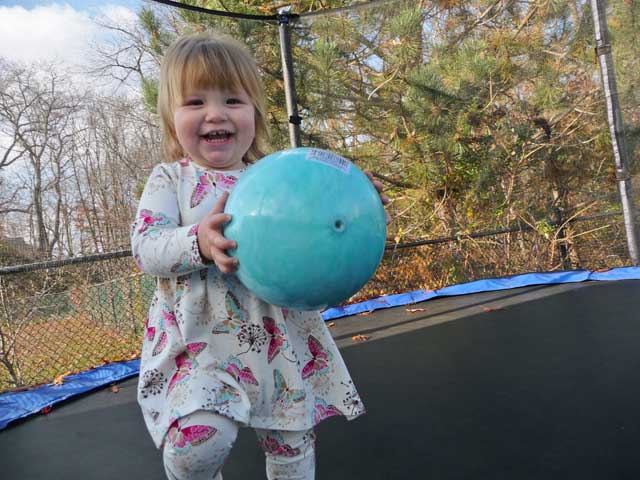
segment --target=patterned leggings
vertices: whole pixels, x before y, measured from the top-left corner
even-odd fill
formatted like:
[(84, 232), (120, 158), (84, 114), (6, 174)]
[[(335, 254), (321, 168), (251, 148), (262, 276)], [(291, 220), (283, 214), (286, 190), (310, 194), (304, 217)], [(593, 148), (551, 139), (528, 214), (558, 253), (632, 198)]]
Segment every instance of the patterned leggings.
[[(163, 451), (163, 456), (165, 471), (169, 480), (222, 480), (221, 470), (237, 437), (239, 427), (237, 423), (226, 417), (207, 411), (198, 411), (174, 422), (167, 434)], [(315, 476), (315, 436), (312, 430), (300, 432), (255, 429), (259, 443), (266, 456), (266, 472), (268, 480), (313, 480)]]

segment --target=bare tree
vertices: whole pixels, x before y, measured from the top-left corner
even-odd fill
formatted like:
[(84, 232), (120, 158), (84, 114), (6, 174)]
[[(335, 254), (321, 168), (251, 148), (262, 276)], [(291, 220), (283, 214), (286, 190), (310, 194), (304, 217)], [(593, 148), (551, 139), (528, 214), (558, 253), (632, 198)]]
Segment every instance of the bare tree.
[[(29, 192), (30, 201), (22, 206), (3, 209), (15, 212), (28, 212), (34, 241), (38, 249), (43, 255), (50, 256), (60, 239), (64, 193), (64, 183), (67, 179), (67, 155), (74, 138), (78, 133), (71, 119), (82, 109), (83, 96), (71, 92), (69, 78), (51, 65), (37, 65), (25, 66), (9, 63), (9, 68), (5, 70), (3, 88), (0, 98), (0, 118), (4, 135), (14, 139), (9, 146), (14, 153), (9, 155), (12, 164), (21, 159), (23, 173), (27, 176), (26, 188)], [(17, 196), (13, 191), (12, 198)]]
[(99, 18), (94, 21), (97, 25), (110, 34), (110, 41), (94, 45), (92, 49), (94, 53), (93, 66), (89, 68), (88, 73), (96, 77), (111, 81), (115, 80), (119, 86), (126, 85), (130, 86), (141, 87), (142, 95), (150, 106), (154, 106), (153, 99), (149, 98), (150, 87), (153, 83), (160, 65), (163, 51), (170, 42), (172, 37), (165, 29), (166, 20), (162, 21), (161, 12), (146, 6), (140, 10), (136, 21), (132, 24), (120, 24), (117, 19), (109, 18)]
[(20, 105), (19, 100), (8, 93), (8, 87), (16, 68), (0, 57), (0, 166), (0, 215), (15, 212), (28, 213), (28, 209), (17, 207), (17, 200), (23, 187), (12, 185), (4, 178), (8, 167), (23, 158), (26, 152), (20, 145), (15, 125), (21, 125), (25, 122), (24, 115), (29, 105)]
[(129, 241), (129, 227), (137, 205), (136, 188), (143, 181), (152, 165), (158, 162), (159, 131), (154, 121), (153, 115), (145, 111), (139, 101), (121, 97), (91, 98), (81, 121), (86, 128), (76, 142), (71, 164), (76, 193), (74, 211), (75, 231), (83, 252), (107, 251), (127, 246)]

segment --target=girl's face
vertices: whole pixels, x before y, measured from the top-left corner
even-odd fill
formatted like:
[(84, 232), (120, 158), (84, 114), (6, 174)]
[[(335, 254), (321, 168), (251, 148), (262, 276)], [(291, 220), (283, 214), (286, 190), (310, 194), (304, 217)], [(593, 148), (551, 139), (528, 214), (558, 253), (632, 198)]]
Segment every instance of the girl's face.
[(255, 110), (250, 98), (245, 91), (234, 92), (210, 88), (187, 91), (182, 102), (174, 110), (174, 123), (177, 137), (180, 144), (193, 161), (202, 167), (220, 170), (233, 170), (244, 168), (243, 157), (250, 147), (255, 137)]

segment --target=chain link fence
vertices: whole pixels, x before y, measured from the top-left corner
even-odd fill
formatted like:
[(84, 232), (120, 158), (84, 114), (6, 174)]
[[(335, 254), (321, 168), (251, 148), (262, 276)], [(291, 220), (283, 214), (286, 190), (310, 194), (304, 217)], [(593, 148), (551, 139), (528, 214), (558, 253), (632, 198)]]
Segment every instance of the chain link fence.
[[(45, 383), (110, 362), (137, 358), (144, 333), (148, 306), (155, 288), (155, 279), (139, 272), (128, 251), (88, 258), (28, 265), (7, 269), (0, 275), (0, 332), (3, 350), (0, 360), (0, 392)], [(434, 239), (414, 245), (390, 245), (376, 274), (350, 302), (355, 302), (374, 297), (420, 289), (435, 289), (456, 283), (528, 272), (574, 269), (599, 270), (629, 265), (621, 214), (586, 217), (558, 227), (547, 226), (536, 229), (525, 225), (506, 233), (491, 232), (460, 235), (456, 238)]]
[[(463, 29), (452, 31), (448, 40), (460, 47), (451, 51), (470, 71), (458, 69), (442, 60), (439, 67), (428, 71), (414, 68), (426, 58), (435, 66), (440, 45), (427, 42), (429, 35), (446, 30), (452, 19), (444, 8), (430, 7), (420, 26), (423, 42), (403, 43), (397, 32), (414, 35), (417, 2), (377, 2), (375, 7), (304, 19), (294, 30), (294, 67), (301, 90), (302, 144), (332, 149), (353, 159), (359, 166), (377, 171), (393, 201), (388, 209), (394, 218), (388, 233), (388, 248), (376, 275), (350, 302), (418, 289), (432, 289), (475, 280), (523, 273), (577, 269), (600, 270), (630, 265), (623, 219), (617, 199), (616, 182), (603, 102), (596, 87), (586, 95), (567, 95), (568, 88), (598, 78), (597, 63), (579, 58), (574, 45), (558, 42), (552, 50), (538, 51), (536, 61), (547, 68), (555, 61), (573, 62), (576, 74), (547, 78), (546, 90), (536, 82), (550, 72), (535, 72), (526, 62), (520, 66), (529, 72), (515, 88), (500, 93), (499, 75), (515, 75), (511, 65), (497, 63), (479, 80), (471, 74), (482, 70), (483, 51), (493, 50), (494, 6), (468, 25), (478, 30), (473, 42), (463, 46)], [(110, 362), (138, 357), (155, 280), (139, 272), (127, 250), (128, 222), (108, 225), (118, 242), (108, 247), (113, 253), (53, 261), (42, 257), (20, 236), (0, 241), (0, 327), (0, 392), (38, 385)], [(630, 169), (636, 198), (640, 197), (640, 99), (632, 86), (635, 58), (618, 50), (617, 64), (622, 65), (621, 98), (631, 162)], [(529, 95), (535, 89), (563, 108), (534, 111), (505, 107), (506, 97)], [(482, 96), (484, 87), (496, 104), (482, 110), (458, 99), (466, 90)], [(273, 85), (271, 101), (273, 117), (282, 116), (283, 92)], [(274, 127), (274, 147), (283, 149), (287, 145), (286, 121)], [(266, 42), (253, 47), (258, 57), (273, 55)], [(377, 70), (377, 82), (371, 85), (364, 80), (364, 69)], [(585, 29), (585, 23), (574, 25), (568, 21), (558, 30)], [(426, 80), (440, 77), (440, 91)], [(621, 42), (612, 25), (613, 43)], [(614, 9), (624, 8), (623, 2), (614, 2)], [(547, 32), (555, 27), (546, 18)], [(469, 112), (450, 113), (470, 106)], [(388, 126), (381, 135), (379, 124)], [(524, 145), (516, 152), (510, 146)]]
[(49, 382), (58, 377), (86, 370), (105, 363), (138, 357), (148, 305), (155, 286), (154, 279), (137, 272), (131, 256), (120, 257), (105, 255), (102, 259), (71, 263), (58, 262), (55, 266), (47, 267), (47, 263), (24, 266), (18, 272), (0, 275), (0, 331), (3, 349), (0, 372), (0, 391)]

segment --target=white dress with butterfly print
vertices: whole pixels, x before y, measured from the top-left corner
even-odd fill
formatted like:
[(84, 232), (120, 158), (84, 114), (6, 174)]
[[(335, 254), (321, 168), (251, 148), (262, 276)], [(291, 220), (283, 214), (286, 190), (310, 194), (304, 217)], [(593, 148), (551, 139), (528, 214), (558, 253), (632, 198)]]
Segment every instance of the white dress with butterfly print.
[(341, 414), (350, 420), (364, 413), (364, 408), (339, 352), (319, 312), (288, 311), (259, 300), (241, 284), (233, 274), (223, 275), (213, 264), (204, 264), (197, 245), (197, 225), (224, 190), (230, 190), (244, 170), (225, 172), (204, 169), (187, 160), (156, 165), (147, 181), (132, 228), (132, 250), (138, 267), (144, 272), (157, 277), (157, 287), (150, 307), (142, 349), (138, 397), (147, 426), (156, 445), (160, 447), (169, 428), (176, 420), (197, 410), (215, 411), (250, 427), (278, 430), (306, 430), (328, 417)]

